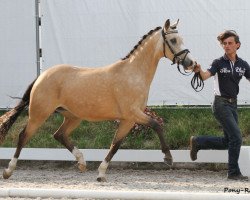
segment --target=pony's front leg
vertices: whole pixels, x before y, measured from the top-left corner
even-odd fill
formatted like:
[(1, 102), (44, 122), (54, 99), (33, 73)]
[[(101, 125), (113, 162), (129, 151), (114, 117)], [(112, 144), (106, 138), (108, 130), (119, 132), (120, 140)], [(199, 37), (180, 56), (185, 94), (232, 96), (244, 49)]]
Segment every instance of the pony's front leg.
[(115, 135), (111, 145), (110, 148), (108, 155), (105, 158), (100, 165), (98, 169), (99, 173), (98, 178), (97, 176), (97, 181), (102, 182), (106, 182), (106, 171), (111, 160), (119, 148), (123, 140), (127, 135), (131, 128), (133, 127), (134, 123), (135, 122), (127, 121), (124, 120), (120, 122), (118, 129)]
[(165, 154), (164, 161), (168, 166), (172, 166), (173, 164), (173, 159), (171, 154), (170, 149), (166, 142), (165, 141), (163, 134), (163, 129), (158, 122), (152, 119), (151, 118), (148, 124), (157, 134), (159, 138), (161, 144), (162, 152)]
[(173, 159), (171, 154), (170, 149), (166, 142), (165, 141), (163, 133), (163, 129), (158, 122), (147, 115), (143, 112), (142, 111), (138, 111), (136, 112), (137, 120), (138, 120), (137, 123), (146, 125), (152, 128), (157, 134), (159, 138), (161, 145), (162, 152), (165, 154), (164, 161), (167, 165), (172, 166), (173, 162)]
[(102, 162), (99, 167), (98, 170), (99, 173), (97, 179), (98, 182), (104, 182), (108, 181), (106, 179), (106, 171), (112, 158), (119, 148), (123, 140), (123, 138), (119, 139), (121, 140), (116, 140), (114, 137), (114, 139), (111, 146), (108, 154)]

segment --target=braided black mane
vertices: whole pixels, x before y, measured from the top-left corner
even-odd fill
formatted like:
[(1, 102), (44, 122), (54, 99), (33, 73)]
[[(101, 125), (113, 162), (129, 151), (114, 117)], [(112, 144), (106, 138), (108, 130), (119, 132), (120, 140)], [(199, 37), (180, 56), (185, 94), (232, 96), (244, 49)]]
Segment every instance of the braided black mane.
[(151, 35), (155, 32), (161, 29), (161, 27), (157, 27), (153, 30), (150, 30), (147, 34), (143, 36), (141, 40), (139, 41), (137, 45), (135, 45), (133, 49), (123, 58), (121, 59), (124, 60), (125, 60), (130, 57), (130, 54), (131, 56), (134, 52), (141, 44), (147, 37)]

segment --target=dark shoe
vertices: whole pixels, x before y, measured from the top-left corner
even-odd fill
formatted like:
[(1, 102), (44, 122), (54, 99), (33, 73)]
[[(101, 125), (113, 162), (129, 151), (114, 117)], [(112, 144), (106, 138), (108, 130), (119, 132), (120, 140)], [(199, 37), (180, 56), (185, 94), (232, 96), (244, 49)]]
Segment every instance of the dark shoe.
[(195, 136), (191, 136), (190, 139), (190, 157), (192, 161), (195, 161), (197, 158), (197, 154), (199, 150), (198, 148), (198, 144), (196, 140), (196, 137)]
[(248, 181), (249, 180), (248, 176), (244, 176), (241, 174), (237, 175), (228, 175), (227, 179), (229, 180), (242, 181)]

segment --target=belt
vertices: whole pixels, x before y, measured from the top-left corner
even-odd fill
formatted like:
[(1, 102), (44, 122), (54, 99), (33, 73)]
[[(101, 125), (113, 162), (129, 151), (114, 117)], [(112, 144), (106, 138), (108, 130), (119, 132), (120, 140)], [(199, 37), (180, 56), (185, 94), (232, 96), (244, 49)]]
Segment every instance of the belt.
[(215, 98), (221, 99), (226, 101), (230, 103), (234, 103), (237, 102), (237, 98), (234, 98), (224, 97), (216, 95)]

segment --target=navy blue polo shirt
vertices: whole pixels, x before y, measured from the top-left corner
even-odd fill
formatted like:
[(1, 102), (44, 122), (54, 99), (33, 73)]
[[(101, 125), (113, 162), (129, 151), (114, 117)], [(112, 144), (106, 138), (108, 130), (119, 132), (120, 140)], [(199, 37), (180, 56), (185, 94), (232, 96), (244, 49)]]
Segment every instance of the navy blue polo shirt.
[(227, 56), (225, 55), (215, 60), (214, 60), (211, 66), (208, 70), (214, 77), (214, 91), (215, 95), (217, 95), (228, 98), (237, 98), (237, 96), (239, 92), (239, 83), (242, 78), (242, 76), (245, 76), (250, 82), (250, 67), (248, 63), (242, 59), (237, 56), (236, 59), (235, 63), (229, 60)]

